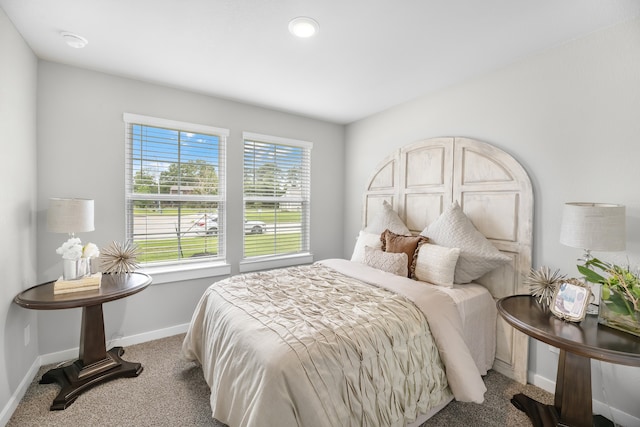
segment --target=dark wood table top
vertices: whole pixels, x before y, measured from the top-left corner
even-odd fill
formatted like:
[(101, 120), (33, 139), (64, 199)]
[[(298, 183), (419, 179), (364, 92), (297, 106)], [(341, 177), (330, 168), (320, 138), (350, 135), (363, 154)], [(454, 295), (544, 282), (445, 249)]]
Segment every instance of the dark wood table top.
[(538, 303), (535, 298), (529, 295), (514, 295), (500, 299), (497, 303), (498, 310), (505, 320), (515, 328), (536, 339), (563, 350), (579, 355), (612, 363), (635, 366), (640, 366), (640, 337), (599, 324), (597, 316), (589, 315), (580, 323), (574, 323), (562, 320), (553, 315), (548, 308)]
[(92, 290), (59, 294), (54, 294), (54, 281), (49, 282), (34, 286), (18, 294), (14, 299), (15, 303), (25, 308), (31, 309), (50, 310), (83, 307), (100, 304), (126, 297), (139, 292), (146, 288), (153, 281), (149, 275), (138, 272), (119, 274), (103, 274), (100, 288)]

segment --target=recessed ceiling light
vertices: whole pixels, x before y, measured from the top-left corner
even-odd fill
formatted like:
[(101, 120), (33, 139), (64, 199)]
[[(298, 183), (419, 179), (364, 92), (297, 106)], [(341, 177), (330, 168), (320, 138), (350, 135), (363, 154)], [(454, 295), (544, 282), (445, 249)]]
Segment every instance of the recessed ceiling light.
[(290, 21), (288, 27), (290, 32), (297, 37), (307, 38), (312, 36), (319, 31), (319, 26), (317, 22), (311, 18), (307, 17), (296, 17)]
[(62, 32), (61, 35), (62, 37), (69, 46), (75, 48), (81, 48), (85, 47), (88, 43), (88, 41), (84, 38), (76, 34), (71, 33), (67, 32)]

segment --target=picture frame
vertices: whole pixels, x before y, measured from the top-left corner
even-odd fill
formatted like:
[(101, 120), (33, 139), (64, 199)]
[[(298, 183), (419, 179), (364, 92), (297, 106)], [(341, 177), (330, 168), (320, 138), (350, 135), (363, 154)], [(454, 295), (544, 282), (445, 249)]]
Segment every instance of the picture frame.
[(592, 297), (590, 287), (585, 283), (577, 279), (563, 279), (557, 285), (554, 292), (550, 308), (551, 312), (560, 319), (572, 322), (580, 322), (585, 318), (588, 305)]

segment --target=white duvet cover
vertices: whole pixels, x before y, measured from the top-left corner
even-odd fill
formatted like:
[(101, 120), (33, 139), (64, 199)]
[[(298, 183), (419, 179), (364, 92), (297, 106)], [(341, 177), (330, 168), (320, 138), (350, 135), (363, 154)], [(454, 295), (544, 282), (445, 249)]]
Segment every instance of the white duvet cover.
[(342, 260), (327, 260), (313, 265), (235, 276), (216, 283), (209, 287), (198, 304), (183, 344), (183, 356), (201, 364), (205, 378), (211, 389), (212, 417), (231, 426), (402, 426), (453, 396), (460, 401), (482, 402), (486, 389), (480, 375), (485, 361), (473, 359), (466, 343), (461, 311), (451, 297), (436, 287), (379, 271), (358, 263)]

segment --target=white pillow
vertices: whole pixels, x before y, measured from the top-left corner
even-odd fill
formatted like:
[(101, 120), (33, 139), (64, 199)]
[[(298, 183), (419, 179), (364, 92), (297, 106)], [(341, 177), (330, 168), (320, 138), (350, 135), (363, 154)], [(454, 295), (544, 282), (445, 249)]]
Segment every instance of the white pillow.
[(385, 252), (380, 249), (378, 249), (367, 246), (365, 248), (365, 264), (375, 268), (381, 270), (405, 277), (408, 277), (408, 258), (406, 252), (399, 253)]
[(428, 237), (431, 243), (443, 246), (460, 248), (460, 254), (455, 270), (454, 283), (462, 284), (471, 282), (492, 270), (510, 261), (509, 257), (503, 254), (490, 243), (475, 227), (462, 210), (456, 201), (443, 212), (441, 216), (423, 230), (421, 234)]
[(411, 232), (393, 209), (391, 205), (385, 200), (383, 203), (383, 211), (376, 215), (364, 230), (367, 232), (377, 234), (379, 235), (387, 229), (396, 234), (403, 235), (409, 235)]
[(380, 234), (375, 234), (364, 231), (360, 231), (359, 235), (352, 254), (351, 261), (362, 263), (365, 263), (364, 259), (365, 257), (365, 246), (369, 246), (374, 248), (381, 249), (382, 247), (382, 243)]
[(427, 243), (423, 243), (418, 247), (414, 264), (413, 278), (422, 281), (445, 287), (453, 287), (455, 269), (460, 253), (460, 248), (451, 248)]

